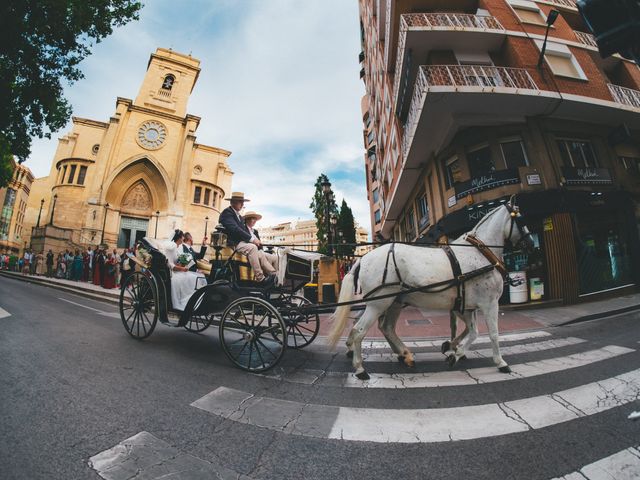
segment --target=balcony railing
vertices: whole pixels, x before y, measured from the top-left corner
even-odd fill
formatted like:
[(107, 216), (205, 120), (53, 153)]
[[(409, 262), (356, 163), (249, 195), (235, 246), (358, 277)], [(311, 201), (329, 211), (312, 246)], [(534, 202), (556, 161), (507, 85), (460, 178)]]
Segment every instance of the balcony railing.
[(504, 30), (504, 28), (496, 18), (491, 16), (481, 16), (469, 14), (445, 13), (418, 13), (414, 14), (403, 14), (401, 20), (401, 29), (405, 30), (411, 27), (446, 28)]
[(554, 4), (560, 6), (567, 7), (575, 9), (577, 9), (576, 1), (574, 0), (545, 0), (546, 2)]
[(487, 88), (492, 91), (496, 88), (506, 88), (532, 90), (540, 90), (530, 75), (525, 69), (503, 67), (447, 65), (443, 66), (420, 66), (414, 89), (402, 143), (402, 153), (405, 159), (408, 153), (408, 147), (412, 142), (414, 133), (422, 111), (424, 101), (423, 96), (428, 88), (440, 86), (461, 87), (476, 87)]
[(596, 40), (594, 36), (590, 34), (578, 31), (574, 31), (575, 34), (578, 39), (582, 44), (598, 48), (598, 46)]
[(640, 108), (640, 91), (616, 85), (608, 84), (609, 89), (613, 97), (616, 102), (636, 108)]
[(407, 32), (411, 28), (430, 28), (460, 30), (471, 29), (481, 30), (506, 31), (500, 23), (495, 17), (489, 16), (481, 16), (468, 14), (446, 13), (416, 13), (414, 14), (402, 14), (400, 22), (400, 28), (396, 61), (393, 98), (397, 100), (402, 74), (402, 69)]

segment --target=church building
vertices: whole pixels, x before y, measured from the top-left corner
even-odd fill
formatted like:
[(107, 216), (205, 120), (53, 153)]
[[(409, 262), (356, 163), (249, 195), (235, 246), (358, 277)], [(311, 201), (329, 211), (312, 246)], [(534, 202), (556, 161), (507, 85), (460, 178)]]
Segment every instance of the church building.
[(36, 179), (31, 188), (25, 221), (31, 226), (31, 238), (26, 238), (35, 251), (59, 250), (105, 244), (110, 248), (132, 247), (137, 240), (145, 236), (165, 238), (176, 228), (191, 232), (197, 242), (217, 224), (220, 212), (226, 205), (224, 198), (231, 190), (232, 172), (228, 164), (230, 151), (197, 143), (195, 134), (201, 119), (186, 112), (188, 100), (200, 74), (199, 59), (159, 47), (151, 56), (143, 82), (135, 100), (118, 97), (114, 114), (107, 122), (74, 117), (72, 130), (60, 139), (48, 176)]

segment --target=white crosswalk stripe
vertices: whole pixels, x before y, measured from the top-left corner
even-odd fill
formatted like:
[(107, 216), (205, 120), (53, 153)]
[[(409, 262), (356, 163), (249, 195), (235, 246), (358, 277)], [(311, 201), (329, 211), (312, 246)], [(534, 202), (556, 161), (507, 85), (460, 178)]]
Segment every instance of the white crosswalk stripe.
[(580, 471), (571, 473), (562, 477), (558, 477), (552, 480), (603, 480), (607, 479), (614, 480), (632, 480), (640, 478), (640, 449), (636, 446), (621, 451), (583, 467)]
[(242, 391), (221, 387), (190, 404), (198, 408), (233, 421), (290, 434), (335, 439), (384, 443), (427, 443), (475, 439), (528, 431), (542, 428), (585, 417), (636, 401), (640, 396), (640, 369), (624, 374), (555, 393), (506, 402), (451, 408), (417, 409), (384, 409), (343, 407), (309, 404), (273, 398), (256, 396)]
[[(512, 333), (510, 334), (500, 334), (500, 342), (510, 342), (521, 341), (552, 336), (552, 334), (546, 331), (536, 330), (536, 331)], [(437, 340), (423, 340), (409, 341), (405, 342), (406, 346), (411, 349), (416, 348), (439, 348), (445, 339), (439, 339)], [(362, 342), (362, 349), (381, 349), (390, 348), (388, 343), (385, 339), (367, 340)], [(490, 338), (485, 335), (480, 335), (473, 344), (486, 344), (490, 343)]]
[(629, 348), (612, 345), (567, 356), (511, 365), (512, 373), (508, 374), (500, 373), (494, 366), (459, 370), (422, 373), (405, 373), (391, 374), (371, 373), (371, 379), (367, 381), (358, 380), (351, 372), (327, 372), (319, 370), (299, 370), (272, 377), (293, 383), (311, 384), (346, 388), (378, 388), (383, 389), (428, 388), (483, 384), (527, 378), (580, 367), (636, 351)]
[(2, 308), (0, 306), (0, 319), (3, 318), (5, 318), (11, 316), (11, 314)]

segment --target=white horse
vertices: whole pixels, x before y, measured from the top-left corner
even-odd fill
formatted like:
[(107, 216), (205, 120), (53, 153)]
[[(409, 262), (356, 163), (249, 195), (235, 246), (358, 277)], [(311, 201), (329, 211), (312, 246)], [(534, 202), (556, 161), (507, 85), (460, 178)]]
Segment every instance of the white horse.
[[(363, 366), (361, 343), (371, 326), (377, 319), (380, 328), (392, 349), (407, 366), (414, 367), (414, 358), (411, 352), (396, 334), (395, 326), (402, 307), (409, 305), (419, 308), (451, 311), (458, 295), (455, 284), (434, 294), (418, 291), (403, 294), (402, 289), (427, 286), (445, 282), (453, 278), (451, 263), (443, 249), (399, 244), (387, 244), (367, 253), (344, 278), (338, 302), (352, 301), (356, 288), (354, 276), (358, 275), (364, 300), (371, 291), (373, 300), (367, 301), (365, 311), (352, 329), (346, 342), (358, 378), (365, 380), (370, 378)], [(472, 246), (470, 240), (479, 239), (501, 263), (504, 242), (530, 241), (530, 234), (525, 226), (521, 226), (517, 207), (511, 201), (494, 209), (478, 222), (473, 230), (454, 241), (451, 248), (459, 262), (463, 274), (487, 267), (490, 263), (488, 256), (482, 253), (480, 248)], [(474, 312), (479, 309), (484, 315), (493, 349), (493, 359), (500, 372), (509, 373), (510, 369), (500, 354), (498, 326), (498, 302), (503, 290), (504, 278), (495, 268), (465, 281), (465, 313), (463, 317), (467, 328), (453, 343), (454, 350), (452, 364), (464, 356), (464, 350), (474, 342), (478, 335)], [(343, 332), (349, 317), (350, 305), (336, 308), (333, 325), (328, 337), (332, 349)], [(389, 294), (388, 298), (374, 299)], [(459, 344), (467, 334), (468, 338)], [(449, 348), (443, 344), (443, 351)]]

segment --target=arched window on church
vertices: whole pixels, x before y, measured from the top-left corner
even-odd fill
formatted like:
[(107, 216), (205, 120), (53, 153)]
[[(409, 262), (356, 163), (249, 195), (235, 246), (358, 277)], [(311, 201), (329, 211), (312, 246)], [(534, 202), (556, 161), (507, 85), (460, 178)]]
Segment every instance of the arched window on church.
[(162, 86), (162, 89), (167, 90), (171, 90), (175, 81), (175, 76), (169, 74), (165, 76)]

